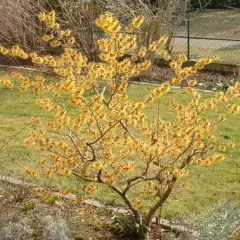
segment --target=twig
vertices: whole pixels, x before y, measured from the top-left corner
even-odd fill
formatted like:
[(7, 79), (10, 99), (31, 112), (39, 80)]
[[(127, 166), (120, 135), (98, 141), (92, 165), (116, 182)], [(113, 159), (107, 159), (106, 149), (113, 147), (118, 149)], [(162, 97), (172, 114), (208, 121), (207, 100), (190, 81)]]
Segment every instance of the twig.
[(0, 153), (4, 148), (5, 147), (15, 138), (24, 130), (29, 126), (29, 124), (25, 124), (27, 125), (22, 128), (8, 140), (8, 141), (4, 143), (5, 144), (0, 147)]

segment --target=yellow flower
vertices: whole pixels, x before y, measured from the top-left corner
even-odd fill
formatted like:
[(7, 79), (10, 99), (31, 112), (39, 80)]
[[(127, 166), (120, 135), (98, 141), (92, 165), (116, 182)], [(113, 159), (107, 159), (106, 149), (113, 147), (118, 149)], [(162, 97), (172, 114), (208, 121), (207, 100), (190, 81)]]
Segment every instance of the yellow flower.
[(135, 29), (136, 29), (140, 28), (144, 21), (144, 17), (142, 16), (138, 16), (134, 18), (130, 26), (126, 28), (126, 31), (130, 32), (131, 31)]
[(45, 13), (40, 13), (38, 16), (39, 20), (41, 21), (45, 21), (47, 16), (46, 15)]
[(0, 80), (0, 87), (1, 85), (8, 88), (13, 88), (14, 87), (13, 83), (9, 80)]
[(9, 50), (2, 46), (0, 46), (0, 53), (4, 55), (5, 55), (9, 54)]
[(53, 34), (47, 35), (47, 34), (43, 36), (42, 39), (42, 40), (47, 42), (53, 39), (54, 38)]
[(165, 36), (161, 37), (158, 41), (158, 44), (165, 46), (168, 41), (169, 38)]
[(152, 52), (156, 52), (156, 51), (158, 47), (157, 42), (154, 42), (150, 44), (148, 49), (150, 49), (148, 50)]
[(38, 118), (32, 118), (31, 120), (31, 124), (37, 126), (41, 125), (42, 124), (40, 119)]
[(233, 115), (237, 114), (240, 110), (240, 107), (237, 105), (233, 104), (228, 106), (229, 112), (229, 113)]
[(224, 161), (225, 157), (222, 155), (214, 155), (213, 157), (213, 161)]
[(73, 37), (72, 37), (67, 40), (67, 44), (70, 46), (73, 46), (75, 42), (75, 38)]
[(171, 57), (167, 50), (158, 50), (157, 49), (156, 54), (160, 56), (165, 60), (168, 61), (172, 58)]
[(51, 47), (57, 47), (61, 46), (61, 42), (57, 40), (54, 40), (50, 42)]
[(73, 33), (69, 30), (65, 30), (62, 34), (64, 35), (62, 36), (68, 37)]
[(122, 26), (121, 25), (117, 19), (111, 14), (113, 13), (107, 12), (102, 15), (95, 21), (96, 25), (97, 26), (107, 33), (107, 34), (111, 36), (115, 35), (120, 31)]
[(138, 56), (141, 57), (145, 57), (147, 52), (147, 51), (146, 47), (141, 47), (138, 53)]
[(25, 173), (31, 176), (38, 177), (39, 175), (40, 174), (36, 172), (28, 169), (27, 170), (26, 168)]

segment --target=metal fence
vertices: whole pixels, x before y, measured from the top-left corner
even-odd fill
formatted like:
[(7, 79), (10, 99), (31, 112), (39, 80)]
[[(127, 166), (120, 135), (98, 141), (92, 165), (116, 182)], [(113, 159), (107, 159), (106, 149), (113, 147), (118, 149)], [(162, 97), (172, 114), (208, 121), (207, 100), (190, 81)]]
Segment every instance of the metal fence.
[(186, 53), (189, 57), (189, 59), (197, 59), (203, 57), (217, 57), (219, 61), (240, 64), (240, 8), (239, 10), (229, 11), (211, 11), (194, 14), (189, 17), (184, 25), (180, 27), (177, 34), (172, 40), (173, 52), (175, 54), (182, 52)]

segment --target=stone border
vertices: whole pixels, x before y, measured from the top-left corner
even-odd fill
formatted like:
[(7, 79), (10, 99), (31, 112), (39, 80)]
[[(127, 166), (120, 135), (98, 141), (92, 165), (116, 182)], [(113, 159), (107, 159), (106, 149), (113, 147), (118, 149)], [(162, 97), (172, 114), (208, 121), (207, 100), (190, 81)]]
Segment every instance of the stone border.
[[(129, 83), (132, 84), (147, 85), (159, 87), (162, 84), (160, 83), (155, 83), (144, 81), (145, 82), (139, 81), (131, 81), (130, 79)], [(194, 88), (198, 91), (208, 93), (216, 93), (216, 91), (210, 90), (206, 90), (198, 88)], [(185, 89), (188, 87), (171, 86), (171, 88), (176, 89)]]
[[(20, 186), (35, 188), (47, 190), (51, 191), (53, 194), (53, 196), (65, 199), (72, 200), (77, 198), (78, 197), (74, 194), (69, 193), (67, 194), (62, 194), (58, 192), (57, 191), (56, 189), (52, 189), (48, 187), (42, 186), (44, 185), (37, 184), (30, 182), (24, 181), (24, 180), (6, 176), (0, 176), (0, 181), (15, 185)], [(93, 199), (87, 199), (83, 201), (85, 202), (84, 203), (92, 206), (95, 207), (101, 208), (105, 208), (109, 210), (113, 210), (115, 212), (121, 213), (125, 214), (130, 212), (123, 207), (112, 207), (108, 206), (103, 203), (100, 202)]]
[(17, 66), (5, 65), (0, 64), (0, 68), (8, 68), (12, 69), (10, 68), (15, 69), (23, 70), (30, 71), (41, 71), (41, 69), (33, 68), (25, 67), (21, 66)]

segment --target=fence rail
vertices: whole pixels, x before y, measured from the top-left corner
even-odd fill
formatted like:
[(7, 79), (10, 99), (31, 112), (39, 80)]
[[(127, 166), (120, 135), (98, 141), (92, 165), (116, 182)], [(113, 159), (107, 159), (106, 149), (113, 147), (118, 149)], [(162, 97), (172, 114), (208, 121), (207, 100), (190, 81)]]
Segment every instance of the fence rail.
[(187, 11), (186, 16), (186, 24), (179, 27), (179, 28), (172, 40), (172, 45), (173, 53), (177, 54), (183, 52), (191, 59), (196, 59), (204, 57), (218, 57), (219, 61), (237, 64), (240, 64), (240, 9), (236, 9), (232, 10), (212, 11), (207, 11), (193, 12)]
[[(213, 40), (224, 41), (239, 42), (240, 42), (240, 39), (232, 39), (228, 38), (230, 39), (224, 38), (219, 38), (205, 37), (201, 37), (191, 36), (190, 39), (194, 39), (209, 40)], [(187, 37), (188, 36), (175, 35), (172, 37), (177, 38), (181, 38), (186, 39)]]

